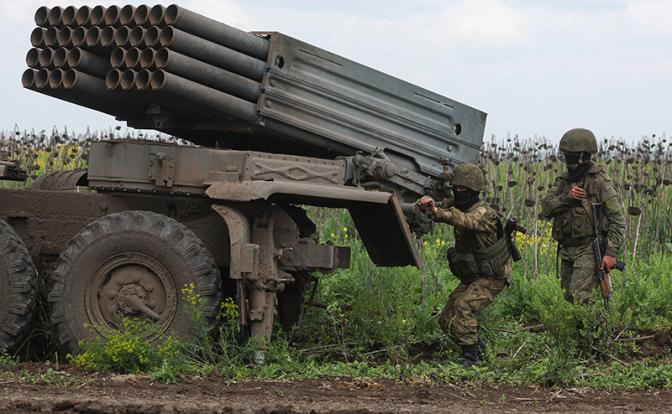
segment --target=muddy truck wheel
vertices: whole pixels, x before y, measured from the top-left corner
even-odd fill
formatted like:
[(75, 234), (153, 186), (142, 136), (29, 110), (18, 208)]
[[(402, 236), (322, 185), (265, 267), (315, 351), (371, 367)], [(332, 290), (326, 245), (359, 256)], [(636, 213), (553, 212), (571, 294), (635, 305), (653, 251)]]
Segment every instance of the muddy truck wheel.
[[(56, 329), (57, 341), (66, 351), (75, 354), (79, 351), (78, 341), (108, 334), (119, 328), (121, 317), (138, 317), (154, 321), (157, 327), (147, 339), (154, 340), (165, 334), (188, 336), (201, 333), (204, 327), (209, 333), (215, 326), (221, 298), (221, 284), (219, 272), (212, 257), (201, 240), (186, 226), (166, 216), (147, 211), (127, 211), (106, 216), (90, 224), (71, 240), (59, 258), (52, 276), (52, 285), (48, 297), (52, 323)], [(196, 326), (193, 315), (181, 292), (184, 286), (195, 285), (194, 292), (200, 296), (203, 307), (203, 326)]]
[(31, 326), (37, 298), (37, 274), (30, 255), (17, 234), (5, 221), (0, 220), (0, 351), (4, 350), (10, 352), (16, 350), (24, 340)]

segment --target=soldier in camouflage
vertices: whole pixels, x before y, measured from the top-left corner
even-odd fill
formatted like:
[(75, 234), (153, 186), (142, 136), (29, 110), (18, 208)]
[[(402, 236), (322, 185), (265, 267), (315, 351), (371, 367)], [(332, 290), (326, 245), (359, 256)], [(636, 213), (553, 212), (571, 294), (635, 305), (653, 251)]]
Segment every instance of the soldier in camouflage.
[(559, 244), (559, 253), (561, 284), (567, 301), (589, 302), (594, 288), (598, 286), (593, 241), (594, 233), (592, 203), (597, 203), (601, 205), (603, 219), (599, 226), (606, 241), (603, 251), (605, 255), (600, 264), (607, 272), (614, 268), (617, 254), (623, 243), (625, 230), (625, 218), (618, 200), (618, 196), (611, 179), (603, 169), (591, 160), (591, 156), (597, 153), (597, 142), (593, 133), (587, 129), (577, 128), (566, 132), (560, 140), (559, 149), (564, 155), (567, 166), (567, 173), (557, 178), (554, 185), (542, 201), (542, 217), (553, 219), (552, 236)]
[(460, 283), (450, 295), (439, 319), (440, 327), (461, 346), (463, 366), (468, 367), (479, 362), (486, 344), (479, 338), (479, 324), (477, 317), (509, 283), (512, 270), (511, 259), (501, 219), (497, 211), (487, 204), (480, 201), (480, 193), (485, 188), (485, 179), (481, 170), (473, 164), (462, 164), (455, 168), (451, 182), (454, 195), (453, 199), (437, 207), (431, 198), (426, 196), (417, 201), (421, 207), (426, 208), (434, 214), (437, 221), (448, 223), (454, 227), (455, 246), (448, 250), (447, 255), (451, 272), (460, 279)]

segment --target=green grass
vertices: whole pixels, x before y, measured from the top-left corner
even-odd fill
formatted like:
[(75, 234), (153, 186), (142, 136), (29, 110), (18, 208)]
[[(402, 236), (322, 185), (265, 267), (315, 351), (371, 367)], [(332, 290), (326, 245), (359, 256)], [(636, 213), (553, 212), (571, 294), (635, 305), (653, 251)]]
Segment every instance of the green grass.
[(16, 364), (16, 358), (7, 354), (3, 352), (0, 352), (0, 368), (2, 368), (12, 366)]

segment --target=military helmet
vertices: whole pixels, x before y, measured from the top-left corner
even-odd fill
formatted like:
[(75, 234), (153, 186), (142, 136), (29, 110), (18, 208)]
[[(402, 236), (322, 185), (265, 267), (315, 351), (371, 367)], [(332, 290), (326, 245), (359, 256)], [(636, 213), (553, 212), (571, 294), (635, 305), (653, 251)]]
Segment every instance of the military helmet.
[(561, 138), (559, 145), (559, 150), (562, 152), (578, 153), (583, 152), (594, 154), (598, 152), (597, 141), (595, 135), (590, 130), (582, 128), (576, 128), (568, 131)]
[(457, 186), (464, 187), (471, 190), (479, 192), (483, 191), (485, 187), (485, 178), (483, 173), (479, 167), (473, 164), (466, 163), (458, 165), (453, 171), (453, 174), (451, 182), (453, 186)]

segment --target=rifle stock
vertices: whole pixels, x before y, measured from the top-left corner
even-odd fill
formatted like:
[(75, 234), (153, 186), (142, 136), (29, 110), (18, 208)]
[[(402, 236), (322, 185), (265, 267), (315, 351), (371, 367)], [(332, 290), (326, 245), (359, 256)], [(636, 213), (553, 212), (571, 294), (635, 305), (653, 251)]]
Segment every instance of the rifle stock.
[[(594, 231), (594, 251), (596, 267), (596, 273), (599, 281), (601, 294), (603, 299), (605, 308), (608, 308), (609, 302), (613, 292), (609, 272), (604, 270), (602, 263), (604, 256), (604, 242), (602, 238), (599, 225), (601, 221), (601, 203), (592, 203), (592, 212)], [(625, 269), (625, 262), (618, 260), (613, 268), (623, 272)]]

